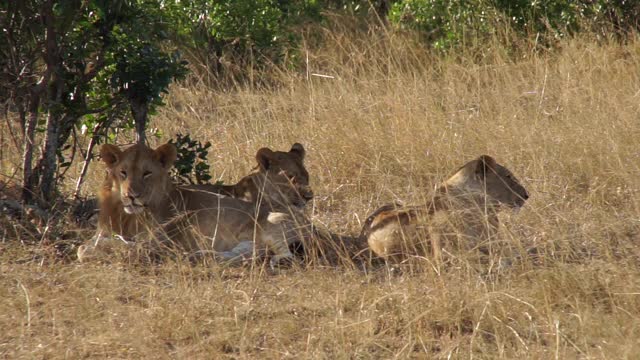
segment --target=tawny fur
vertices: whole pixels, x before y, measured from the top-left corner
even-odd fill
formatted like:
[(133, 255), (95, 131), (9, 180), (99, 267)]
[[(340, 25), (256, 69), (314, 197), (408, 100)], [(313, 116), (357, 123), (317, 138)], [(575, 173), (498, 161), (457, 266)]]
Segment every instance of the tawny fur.
[(135, 145), (123, 151), (112, 145), (103, 145), (101, 155), (107, 166), (107, 176), (100, 190), (100, 214), (96, 236), (77, 251), (80, 260), (87, 259), (98, 251), (101, 243), (108, 243), (114, 234), (125, 240), (140, 240), (141, 236), (159, 240), (159, 245), (189, 252), (208, 250), (219, 252), (231, 251), (242, 242), (252, 242), (261, 247), (268, 247), (278, 256), (289, 257), (288, 240), (284, 234), (282, 221), (270, 221), (269, 213), (296, 213), (313, 195), (308, 183), (308, 174), (303, 164), (304, 150), (300, 144), (295, 144), (289, 153), (275, 152), (263, 147), (257, 155), (261, 170), (240, 181), (251, 196), (250, 201), (220, 195), (203, 186), (176, 186), (170, 180), (168, 170), (175, 160), (176, 152), (174, 145), (166, 144), (154, 150), (142, 145)]
[(489, 156), (485, 155), (469, 162), (457, 170), (455, 174), (438, 186), (426, 204), (417, 206), (402, 206), (397, 204), (387, 205), (380, 208), (367, 218), (360, 236), (360, 243), (367, 243), (371, 251), (377, 256), (388, 259), (400, 260), (411, 254), (422, 255), (430, 250), (434, 260), (440, 261), (443, 246), (465, 249), (473, 248), (494, 234), (498, 226), (498, 211), (502, 205), (515, 208), (521, 207), (529, 196), (526, 190), (511, 173), (508, 169), (498, 164)]
[(298, 143), (294, 143), (289, 152), (277, 151), (273, 151), (267, 148), (260, 149), (256, 155), (257, 165), (258, 171), (252, 173), (244, 177), (237, 183), (233, 185), (221, 184), (213, 184), (195, 185), (194, 187), (198, 189), (236, 198), (251, 202), (258, 201), (260, 194), (264, 192), (261, 188), (261, 175), (267, 173), (273, 174), (284, 173), (289, 175), (303, 193), (299, 194), (304, 198), (311, 199), (313, 194), (309, 186), (309, 176), (303, 164), (304, 157), (306, 152), (303, 146)]

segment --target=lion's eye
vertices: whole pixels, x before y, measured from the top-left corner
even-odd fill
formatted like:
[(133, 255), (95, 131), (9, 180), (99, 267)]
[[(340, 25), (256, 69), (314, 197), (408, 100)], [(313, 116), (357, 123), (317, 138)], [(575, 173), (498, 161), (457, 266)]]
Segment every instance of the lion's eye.
[(294, 182), (296, 182), (296, 178), (295, 175), (291, 175), (283, 171), (282, 173), (287, 179), (289, 181), (293, 183)]
[(149, 178), (152, 174), (152, 172), (150, 171), (145, 171), (143, 175), (144, 180), (145, 179)]
[(122, 171), (121, 170), (120, 175), (122, 179), (126, 179), (127, 175), (126, 171)]

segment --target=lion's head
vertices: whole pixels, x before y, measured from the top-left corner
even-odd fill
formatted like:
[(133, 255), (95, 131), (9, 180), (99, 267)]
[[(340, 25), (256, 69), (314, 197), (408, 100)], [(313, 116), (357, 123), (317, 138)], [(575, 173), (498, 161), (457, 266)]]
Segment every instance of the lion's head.
[(507, 206), (513, 208), (520, 208), (529, 197), (528, 193), (515, 176), (505, 167), (499, 164), (491, 156), (483, 155), (469, 162), (459, 169), (445, 184), (448, 186), (452, 185), (463, 188), (468, 191), (485, 194), (492, 200), (491, 202)]
[(263, 196), (272, 203), (302, 207), (313, 198), (313, 193), (309, 184), (309, 175), (304, 165), (305, 149), (300, 143), (294, 143), (289, 152), (275, 151), (268, 148), (262, 148), (257, 152), (256, 157), (260, 171), (264, 176), (256, 184), (262, 191)]
[(171, 182), (168, 171), (176, 159), (177, 154), (175, 146), (169, 143), (161, 146), (154, 150), (142, 144), (133, 145), (122, 152), (116, 145), (104, 144), (100, 150), (101, 157), (107, 167), (108, 178), (114, 190), (118, 191), (124, 210), (128, 214), (139, 214), (148, 206), (162, 206), (166, 199), (171, 186)]

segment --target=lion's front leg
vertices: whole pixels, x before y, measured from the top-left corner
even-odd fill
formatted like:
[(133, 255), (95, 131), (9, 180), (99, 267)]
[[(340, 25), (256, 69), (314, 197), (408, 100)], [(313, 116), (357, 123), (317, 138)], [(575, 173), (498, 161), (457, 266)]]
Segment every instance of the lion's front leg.
[(273, 212), (267, 216), (266, 223), (261, 226), (260, 232), (258, 237), (263, 244), (274, 254), (270, 261), (270, 266), (273, 268), (280, 266), (288, 266), (292, 264), (294, 259), (294, 256), (289, 247), (290, 241), (288, 234), (292, 232), (293, 220), (289, 214)]
[(235, 264), (244, 262), (249, 261), (256, 256), (255, 251), (254, 242), (249, 240), (245, 241), (241, 241), (237, 246), (230, 250), (216, 253), (216, 257), (218, 261), (230, 264)]
[(244, 241), (240, 241), (233, 249), (226, 251), (204, 250), (198, 250), (192, 253), (188, 258), (192, 261), (199, 261), (207, 257), (212, 257), (217, 263), (234, 266), (237, 265), (241, 265), (261, 256), (264, 254), (257, 253), (253, 241), (248, 240)]

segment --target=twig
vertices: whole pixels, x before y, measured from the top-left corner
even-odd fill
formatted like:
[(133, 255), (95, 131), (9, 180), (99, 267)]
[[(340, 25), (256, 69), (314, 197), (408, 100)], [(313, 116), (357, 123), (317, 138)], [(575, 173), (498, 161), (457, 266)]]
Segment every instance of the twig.
[(83, 183), (85, 177), (88, 170), (89, 165), (91, 161), (93, 148), (94, 148), (97, 141), (98, 136), (97, 134), (100, 128), (100, 125), (95, 125), (92, 137), (90, 139), (84, 159), (83, 165), (74, 190), (74, 198), (77, 199), (79, 198), (81, 187)]
[(559, 330), (560, 325), (560, 321), (556, 319), (554, 322), (555, 327), (556, 343), (555, 354), (555, 358), (556, 360), (559, 359), (560, 338), (560, 328)]
[(31, 317), (30, 302), (30, 298), (27, 290), (22, 283), (18, 280), (18, 284), (23, 291), (25, 296), (27, 309), (27, 327), (30, 328), (31, 324)]
[[(11, 123), (8, 116), (5, 113), (6, 126), (7, 126), (10, 137), (11, 138), (16, 149), (20, 149), (21, 148), (17, 140), (12, 128)], [(22, 105), (19, 105), (19, 114), (21, 123), (25, 123), (27, 121), (26, 120), (23, 122), (23, 119), (26, 119), (26, 114)], [(24, 129), (21, 130), (24, 132)]]
[(489, 301), (487, 301), (484, 306), (479, 319), (475, 327), (470, 340), (470, 349), (469, 347), (470, 353), (470, 359), (472, 360), (473, 358), (473, 347), (475, 338), (486, 311), (489, 304)]
[(546, 64), (545, 63), (545, 68), (543, 84), (541, 91), (540, 98), (538, 106), (538, 111), (539, 113), (542, 112), (542, 108), (544, 100), (546, 88), (547, 81), (548, 71)]
[(319, 74), (315, 73), (311, 73), (311, 76), (319, 77), (324, 78), (334, 79), (336, 77), (329, 75)]

